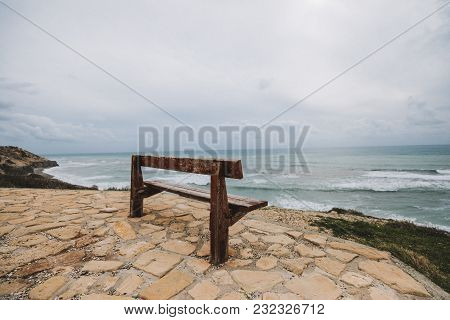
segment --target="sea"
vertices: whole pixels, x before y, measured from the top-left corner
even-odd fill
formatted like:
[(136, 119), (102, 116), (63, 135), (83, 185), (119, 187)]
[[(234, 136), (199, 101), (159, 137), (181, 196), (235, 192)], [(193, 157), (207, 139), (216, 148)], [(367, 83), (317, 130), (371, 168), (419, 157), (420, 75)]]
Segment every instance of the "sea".
[[(245, 177), (241, 180), (227, 179), (228, 193), (268, 200), (270, 205), (301, 210), (327, 211), (335, 207), (357, 210), (372, 216), (402, 220), (450, 231), (450, 145), (428, 145), (426, 146), (406, 146), (305, 149), (300, 154), (286, 150), (249, 150), (217, 151), (219, 158), (229, 158), (242, 159)], [(49, 154), (44, 156), (58, 162), (59, 166), (43, 171), (63, 181), (79, 185), (88, 186), (96, 185), (99, 189), (122, 188), (130, 185), (130, 165), (131, 153), (103, 153), (99, 154)], [(204, 188), (208, 187), (211, 178), (207, 176), (152, 169), (145, 169), (143, 178), (161, 180)], [(196, 157), (205, 155), (195, 153)]]

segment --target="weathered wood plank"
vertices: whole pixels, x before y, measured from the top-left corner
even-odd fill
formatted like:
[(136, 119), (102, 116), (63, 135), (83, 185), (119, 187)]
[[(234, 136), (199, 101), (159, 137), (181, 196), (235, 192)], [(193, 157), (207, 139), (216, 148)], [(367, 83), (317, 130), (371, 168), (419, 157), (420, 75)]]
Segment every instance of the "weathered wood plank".
[(143, 177), (141, 167), (139, 161), (139, 157), (133, 155), (131, 161), (131, 177), (130, 208), (130, 217), (141, 217), (143, 214), (143, 196), (139, 192), (143, 186)]
[(210, 175), (217, 174), (220, 166), (223, 167), (223, 176), (228, 178), (241, 179), (243, 178), (242, 164), (240, 160), (228, 160), (206, 159), (179, 158), (169, 157), (145, 156), (138, 156), (140, 159), (141, 166), (169, 170), (192, 173)]
[[(211, 193), (207, 190), (196, 188), (191, 187), (182, 185), (172, 184), (160, 181), (153, 180), (151, 181), (144, 181), (144, 185), (158, 189), (162, 191), (165, 191), (173, 193), (189, 198), (205, 202), (210, 202)], [(255, 199), (232, 195), (228, 195), (228, 203), (232, 211), (250, 211), (267, 206), (267, 201), (264, 201)]]
[(219, 174), (211, 176), (211, 189), (210, 212), (210, 263), (216, 265), (223, 263), (228, 259), (228, 243), (229, 211), (226, 186), (225, 177)]

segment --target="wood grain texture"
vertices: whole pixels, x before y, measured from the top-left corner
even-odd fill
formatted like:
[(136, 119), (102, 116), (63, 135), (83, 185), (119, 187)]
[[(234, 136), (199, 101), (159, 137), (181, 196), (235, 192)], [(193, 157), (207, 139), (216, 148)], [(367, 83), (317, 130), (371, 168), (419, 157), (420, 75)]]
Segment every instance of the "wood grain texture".
[(210, 175), (218, 174), (219, 167), (221, 167), (223, 171), (223, 175), (228, 178), (241, 179), (243, 178), (242, 164), (240, 160), (200, 159), (167, 157), (147, 156), (137, 156), (140, 160), (141, 166), (169, 170), (191, 173)]
[(211, 187), (210, 210), (210, 263), (214, 265), (218, 265), (225, 262), (228, 257), (228, 243), (229, 213), (226, 185), (225, 178), (219, 174), (211, 176)]
[(143, 213), (143, 196), (139, 191), (144, 187), (143, 183), (143, 179), (141, 167), (139, 161), (139, 157), (133, 155), (131, 161), (131, 180), (130, 187), (131, 185), (130, 200), (130, 217), (141, 217)]

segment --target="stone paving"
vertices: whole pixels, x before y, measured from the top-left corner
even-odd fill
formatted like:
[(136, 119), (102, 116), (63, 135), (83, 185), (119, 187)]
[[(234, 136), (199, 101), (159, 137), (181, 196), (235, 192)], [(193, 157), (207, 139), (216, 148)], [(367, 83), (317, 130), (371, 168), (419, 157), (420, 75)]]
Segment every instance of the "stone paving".
[(276, 299), (449, 299), (447, 294), (423, 276), (400, 263), (388, 253), (316, 232), (262, 220), (257, 210), (230, 228), (230, 259), (225, 265), (217, 267), (209, 265), (209, 213), (207, 204), (164, 193), (145, 200), (145, 217), (128, 219), (129, 192), (81, 191), (26, 189), (0, 189), (0, 298), (7, 299)]

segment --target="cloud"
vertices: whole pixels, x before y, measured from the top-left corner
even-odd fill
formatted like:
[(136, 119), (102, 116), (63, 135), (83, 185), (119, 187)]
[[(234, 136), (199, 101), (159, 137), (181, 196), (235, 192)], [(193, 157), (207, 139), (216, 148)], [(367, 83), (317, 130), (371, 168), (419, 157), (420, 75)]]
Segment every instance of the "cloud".
[[(35, 1), (25, 0), (10, 5), (127, 84), (192, 126), (251, 123), (261, 125), (301, 99), (442, 4), (440, 0), (356, 1), (262, 1), (256, 8), (253, 3), (238, 1), (134, 1), (132, 7), (123, 2), (106, 0), (69, 2), (53, 1), (47, 6), (38, 5)], [(177, 125), (175, 121), (134, 93), (25, 21), (6, 10), (0, 10), (0, 40), (5, 49), (0, 51), (1, 78), (0, 83), (1, 99), (9, 104), (0, 104), (2, 139), (8, 142), (19, 136), (34, 142), (53, 141), (38, 144), (43, 152), (60, 151), (69, 142), (78, 141), (77, 151), (105, 149), (105, 140), (112, 141), (108, 151), (116, 151), (117, 141), (127, 139), (121, 149), (132, 150), (136, 145), (136, 132), (139, 125)], [(449, 12), (448, 7), (419, 25), (278, 119), (277, 123), (307, 124), (313, 127), (308, 140), (310, 146), (331, 146), (432, 143), (443, 143), (450, 130), (450, 77)]]
[(84, 124), (75, 124), (64, 122), (57, 122), (48, 117), (30, 114), (14, 113), (0, 115), (0, 121), (1, 125), (0, 136), (4, 138), (13, 136), (15, 139), (28, 140), (36, 140), (56, 142), (65, 142), (69, 143), (76, 142), (84, 142), (93, 139), (97, 141), (113, 141), (117, 139), (111, 131), (107, 129), (99, 129), (92, 125)]
[(408, 123), (414, 126), (439, 126), (445, 124), (450, 125), (449, 119), (445, 119), (445, 109), (441, 108), (434, 108), (430, 106), (425, 102), (421, 101), (417, 101), (411, 97), (408, 101), (407, 118)]
[(3, 110), (10, 109), (14, 106), (12, 105), (14, 104), (6, 102), (2, 101), (0, 101), (0, 111)]
[(33, 83), (27, 82), (20, 82), (14, 81), (5, 77), (0, 77), (0, 89), (9, 90), (19, 93), (32, 94), (37, 94), (38, 92), (37, 88), (36, 87)]

